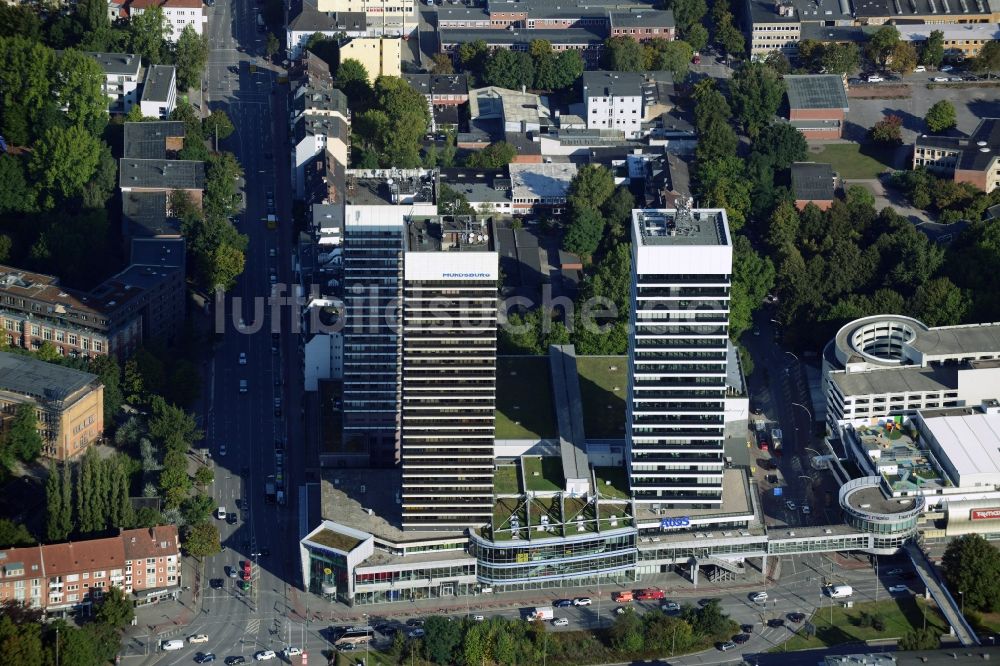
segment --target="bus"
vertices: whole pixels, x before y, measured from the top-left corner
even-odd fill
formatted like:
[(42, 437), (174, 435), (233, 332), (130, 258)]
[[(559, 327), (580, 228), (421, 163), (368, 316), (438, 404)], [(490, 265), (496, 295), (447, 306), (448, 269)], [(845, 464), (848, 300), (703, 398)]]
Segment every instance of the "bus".
[(351, 627), (339, 634), (334, 643), (334, 647), (338, 649), (347, 645), (364, 645), (370, 642), (372, 638), (372, 631), (370, 627)]

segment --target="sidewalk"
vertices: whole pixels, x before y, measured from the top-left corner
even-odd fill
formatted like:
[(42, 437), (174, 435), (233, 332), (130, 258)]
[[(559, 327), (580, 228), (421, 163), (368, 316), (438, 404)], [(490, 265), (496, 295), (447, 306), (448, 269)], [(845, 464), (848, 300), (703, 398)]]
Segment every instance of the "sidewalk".
[(126, 637), (138, 638), (144, 636), (154, 641), (158, 641), (164, 638), (177, 635), (202, 612), (201, 577), (201, 563), (189, 557), (182, 557), (182, 588), (176, 600), (163, 600), (151, 605), (137, 607), (135, 611), (136, 625), (126, 628)]

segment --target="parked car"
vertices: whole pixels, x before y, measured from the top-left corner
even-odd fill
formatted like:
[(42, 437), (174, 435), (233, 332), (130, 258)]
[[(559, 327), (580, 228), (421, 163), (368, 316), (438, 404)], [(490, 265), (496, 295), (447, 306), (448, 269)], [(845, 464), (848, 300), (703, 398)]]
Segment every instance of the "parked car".
[(932, 81), (935, 82), (941, 83), (946, 82), (948, 82), (948, 77), (938, 76), (934, 77), (933, 77)]
[(676, 602), (671, 601), (667, 601), (661, 604), (661, 610), (668, 613), (677, 612), (681, 611), (681, 606)]
[(750, 600), (755, 603), (763, 603), (767, 601), (768, 597), (767, 593), (763, 591), (752, 593), (749, 596)]
[(195, 663), (202, 664), (214, 662), (216, 659), (216, 655), (213, 653), (198, 653), (194, 659)]
[(592, 605), (592, 599), (588, 597), (578, 597), (573, 600), (573, 606), (588, 606)]
[(950, 72), (954, 70), (954, 67), (950, 65), (946, 64), (939, 66), (939, 71), (944, 72)]
[(788, 613), (787, 617), (790, 621), (797, 624), (803, 622), (806, 616), (800, 612)]
[(262, 650), (254, 653), (254, 659), (257, 661), (264, 661), (271, 660), (276, 658), (276, 653), (272, 650)]
[(247, 356), (245, 352), (240, 352), (239, 355), (239, 364), (242, 365), (246, 365), (247, 363)]
[(927, 71), (925, 66), (921, 65), (919, 65), (915, 67), (914, 72), (917, 73), (922, 73)]
[(282, 651), (282, 655), (287, 658), (293, 656), (297, 656), (302, 655), (302, 649), (294, 646), (288, 646)]
[(552, 620), (553, 626), (559, 627), (568, 626), (569, 622), (568, 618), (560, 617), (561, 618), (556, 618)]
[(739, 634), (732, 637), (732, 642), (736, 644), (744, 644), (748, 642), (751, 637), (747, 634)]
[(906, 585), (901, 584), (889, 586), (888, 591), (891, 593), (900, 593), (909, 592), (909, 588)]
[(227, 514), (226, 522), (231, 525), (237, 524), (238, 520), (237, 513), (231, 512)]
[(749, 634), (753, 632), (754, 626), (753, 624), (741, 624), (740, 627), (741, 631), (747, 634)]
[(216, 578), (210, 580), (210, 587), (214, 589), (222, 589), (224, 586), (224, 580)]
[(482, 615), (475, 615), (471, 618), (476, 622), (481, 622), (485, 621), (485, 617)]
[(733, 649), (737, 648), (737, 644), (731, 641), (727, 641), (725, 642), (720, 642), (716, 644), (717, 649), (724, 652)]
[(573, 606), (573, 600), (569, 599), (561, 599), (554, 602), (554, 606), (558, 608), (569, 607)]
[(226, 666), (237, 666), (242, 665), (247, 663), (246, 658), (241, 655), (233, 655), (235, 656), (230, 656), (225, 659)]
[(873, 83), (884, 82), (885, 80), (883, 76), (876, 74), (867, 76), (867, 83)]
[(420, 638), (426, 636), (426, 631), (422, 628), (418, 627), (408, 632), (408, 636), (411, 638)]
[(785, 507), (790, 511), (794, 511), (798, 508), (795, 502), (791, 500), (789, 500), (785, 502)]
[(769, 483), (773, 484), (777, 484), (779, 483), (779, 479), (778, 475), (774, 474), (768, 474), (766, 477), (766, 481)]
[(768, 620), (767, 625), (772, 628), (779, 628), (785, 626), (785, 620), (781, 618), (775, 618)]
[(810, 515), (811, 513), (811, 509), (809, 505), (802, 505), (801, 509), (802, 513), (806, 515)]
[(205, 634), (196, 634), (198, 635), (193, 635), (189, 637), (188, 642), (192, 644), (201, 643), (205, 643), (209, 641), (209, 636)]
[(406, 626), (413, 627), (422, 627), (424, 624), (424, 620), (419, 618), (411, 618), (406, 621)]
[(898, 576), (903, 574), (904, 570), (901, 568), (892, 568), (885, 572), (885, 575), (890, 576)]

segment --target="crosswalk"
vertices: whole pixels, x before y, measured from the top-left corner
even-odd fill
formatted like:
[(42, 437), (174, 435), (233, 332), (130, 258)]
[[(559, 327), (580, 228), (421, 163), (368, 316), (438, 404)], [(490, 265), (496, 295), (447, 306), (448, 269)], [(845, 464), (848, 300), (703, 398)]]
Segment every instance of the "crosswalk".
[(261, 621), (259, 618), (253, 618), (248, 620), (246, 629), (244, 632), (245, 635), (253, 635), (255, 636), (259, 633)]

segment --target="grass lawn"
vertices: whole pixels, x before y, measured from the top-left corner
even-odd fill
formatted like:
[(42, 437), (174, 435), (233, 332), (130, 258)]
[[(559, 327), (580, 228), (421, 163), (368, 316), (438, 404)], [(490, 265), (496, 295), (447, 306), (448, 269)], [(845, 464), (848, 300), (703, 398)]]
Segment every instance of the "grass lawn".
[[(601, 496), (612, 499), (628, 499), (629, 495), (627, 491), (628, 487), (628, 482), (625, 469), (614, 467), (595, 467), (598, 488), (597, 489)], [(605, 482), (609, 481), (610, 485)]]
[(520, 490), (518, 479), (518, 468), (516, 465), (508, 464), (498, 466), (494, 479), (495, 492), (500, 495), (518, 494)]
[(497, 390), (496, 439), (532, 439), (557, 437), (558, 433), (552, 398), (552, 388), (548, 356), (499, 356), (497, 368)]
[(840, 177), (850, 179), (876, 179), (879, 173), (891, 168), (892, 149), (885, 150), (868, 145), (863, 147), (859, 144), (853, 143), (846, 144), (824, 144), (820, 146), (811, 146), (807, 159), (817, 162), (829, 163)]
[(533, 456), (522, 458), (525, 480), (525, 485), (528, 490), (545, 492), (546, 491), (558, 491), (563, 490), (565, 485), (562, 470), (561, 458), (549, 457), (542, 458)]
[[(804, 635), (804, 625), (799, 626), (797, 635), (788, 640), (784, 647), (788, 651), (817, 648), (850, 642), (901, 637), (913, 630), (923, 628), (925, 611), (927, 627), (943, 634), (948, 632), (947, 624), (935, 608), (914, 597), (904, 597), (897, 599), (857, 604), (849, 609), (835, 604), (831, 617), (829, 606), (819, 609), (811, 619), (816, 628), (816, 635), (810, 638)], [(880, 632), (871, 627), (861, 627), (858, 622), (863, 612), (882, 617), (886, 628)], [(780, 645), (772, 651), (783, 651)]]
[(623, 437), (625, 430), (625, 419), (627, 387), (627, 356), (577, 356), (577, 363), (583, 407), (584, 429), (587, 437)]

